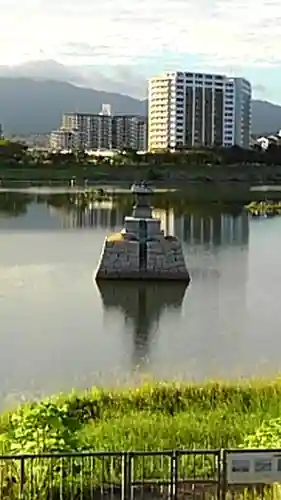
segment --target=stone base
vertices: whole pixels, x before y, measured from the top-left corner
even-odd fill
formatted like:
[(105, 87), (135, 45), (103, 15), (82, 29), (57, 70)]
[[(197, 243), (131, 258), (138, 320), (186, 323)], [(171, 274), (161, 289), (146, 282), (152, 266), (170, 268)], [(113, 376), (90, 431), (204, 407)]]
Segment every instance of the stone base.
[(131, 241), (126, 239), (112, 238), (106, 239), (104, 245), (101, 257), (95, 277), (96, 281), (103, 280), (150, 281), (180, 281), (188, 284), (190, 281), (190, 276), (185, 263), (181, 245), (178, 239), (173, 237), (165, 237), (161, 235), (155, 240), (151, 240), (146, 243), (145, 250), (145, 257), (142, 253), (141, 244), (139, 241)]
[(99, 269), (96, 274), (95, 281), (106, 280), (113, 280), (136, 281), (172, 281), (183, 282), (189, 285), (191, 278), (188, 272), (182, 273), (174, 272), (176, 273), (166, 272), (141, 271), (135, 272), (104, 272)]

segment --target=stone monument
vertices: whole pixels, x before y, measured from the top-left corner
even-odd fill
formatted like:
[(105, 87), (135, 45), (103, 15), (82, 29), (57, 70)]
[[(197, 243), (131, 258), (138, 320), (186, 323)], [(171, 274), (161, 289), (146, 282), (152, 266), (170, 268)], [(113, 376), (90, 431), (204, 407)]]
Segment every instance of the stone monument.
[(182, 281), (188, 284), (191, 278), (187, 269), (180, 241), (174, 236), (165, 236), (161, 228), (161, 220), (153, 217), (150, 202), (150, 196), (154, 191), (143, 182), (132, 186), (131, 191), (135, 196), (135, 203), (132, 216), (124, 217), (124, 227), (121, 232), (110, 235), (105, 240), (100, 260), (96, 274), (96, 280), (127, 280)]

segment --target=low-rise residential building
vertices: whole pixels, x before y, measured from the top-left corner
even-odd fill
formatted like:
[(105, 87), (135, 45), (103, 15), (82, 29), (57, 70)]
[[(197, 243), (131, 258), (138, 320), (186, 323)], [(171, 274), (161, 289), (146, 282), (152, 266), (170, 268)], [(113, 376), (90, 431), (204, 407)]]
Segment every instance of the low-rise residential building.
[(266, 136), (257, 137), (256, 140), (256, 144), (260, 146), (263, 150), (267, 150), (268, 149), (270, 145), (275, 145), (279, 147), (281, 146), (281, 129), (275, 134), (273, 134)]

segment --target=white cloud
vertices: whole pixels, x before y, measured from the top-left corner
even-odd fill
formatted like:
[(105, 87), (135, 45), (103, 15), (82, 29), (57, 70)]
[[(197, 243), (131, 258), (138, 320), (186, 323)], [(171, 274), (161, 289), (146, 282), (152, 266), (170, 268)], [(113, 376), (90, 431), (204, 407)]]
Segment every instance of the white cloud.
[(172, 52), (190, 55), (198, 55), (210, 67), (273, 66), (281, 63), (281, 39), (280, 35), (281, 3), (277, 0), (181, 0), (102, 0), (98, 6), (98, 0), (80, 0), (76, 2), (69, 0), (50, 0), (46, 3), (41, 0), (24, 0), (20, 8), (18, 0), (0, 0), (0, 43), (5, 49), (1, 51), (0, 64), (15, 63), (30, 59), (45, 58), (54, 58), (64, 62), (79, 64), (103, 64), (116, 65), (137, 63), (137, 58), (142, 56), (148, 58), (164, 55), (167, 50), (166, 69), (172, 62)]

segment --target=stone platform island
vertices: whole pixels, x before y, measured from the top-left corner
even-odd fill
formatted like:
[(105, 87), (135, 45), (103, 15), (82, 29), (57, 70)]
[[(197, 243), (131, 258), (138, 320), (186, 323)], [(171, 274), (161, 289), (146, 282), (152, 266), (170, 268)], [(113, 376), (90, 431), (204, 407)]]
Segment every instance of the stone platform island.
[(135, 203), (132, 216), (124, 217), (124, 227), (121, 232), (110, 235), (105, 240), (100, 260), (96, 274), (96, 280), (125, 280), (178, 281), (189, 283), (190, 277), (185, 261), (180, 240), (173, 236), (165, 235), (161, 228), (161, 220), (153, 217), (150, 200), (153, 190), (144, 183), (132, 185), (131, 191), (135, 196)]

